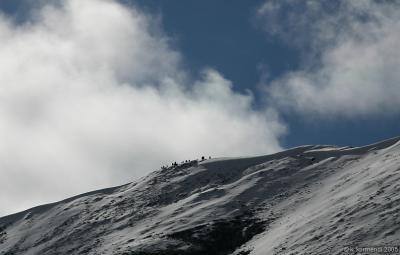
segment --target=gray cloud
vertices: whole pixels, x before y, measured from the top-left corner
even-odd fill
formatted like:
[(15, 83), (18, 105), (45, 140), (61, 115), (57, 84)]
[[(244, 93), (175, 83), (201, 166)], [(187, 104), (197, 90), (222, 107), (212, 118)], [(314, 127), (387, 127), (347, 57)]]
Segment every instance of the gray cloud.
[(215, 70), (205, 70), (200, 80), (190, 81), (182, 66), (180, 53), (170, 48), (168, 37), (164, 35), (152, 18), (135, 9), (129, 9), (113, 1), (93, 0), (69, 0), (58, 6), (45, 5), (33, 16), (33, 20), (16, 26), (5, 16), (0, 18), (0, 169), (0, 215), (11, 213), (40, 203), (52, 201), (93, 189), (124, 183), (158, 168), (162, 164), (198, 157), (202, 155), (231, 156), (268, 153), (281, 149), (277, 138), (286, 131), (274, 112), (267, 109), (259, 111), (252, 110), (253, 99), (251, 94), (240, 94), (233, 91), (231, 83)]
[(306, 60), (298, 71), (288, 73), (266, 86), (266, 92), (270, 102), (281, 109), (303, 113), (308, 116), (331, 117), (343, 116), (348, 117), (354, 117), (391, 114), (398, 114), (400, 107), (400, 73), (398, 69), (400, 62), (400, 54), (397, 47), (400, 43), (400, 5), (393, 1), (378, 1), (366, 0), (359, 1), (269, 1), (259, 9), (258, 15), (270, 36), (277, 36), (293, 46), (305, 50)]

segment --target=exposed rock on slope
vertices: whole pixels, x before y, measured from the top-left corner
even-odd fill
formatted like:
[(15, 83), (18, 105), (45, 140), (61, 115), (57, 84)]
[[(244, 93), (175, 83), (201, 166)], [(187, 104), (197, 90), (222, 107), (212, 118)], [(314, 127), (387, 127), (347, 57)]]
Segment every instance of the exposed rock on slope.
[(343, 246), (369, 246), (398, 245), (400, 240), (400, 146), (399, 137), (361, 148), (341, 148), (329, 146), (304, 146), (271, 155), (251, 158), (214, 159), (201, 162), (192, 162), (157, 171), (138, 181), (118, 187), (91, 192), (56, 203), (37, 207), (20, 213), (0, 218), (0, 254), (128, 254), (132, 255), (169, 254), (251, 254), (255, 255), (274, 254), (342, 254)]

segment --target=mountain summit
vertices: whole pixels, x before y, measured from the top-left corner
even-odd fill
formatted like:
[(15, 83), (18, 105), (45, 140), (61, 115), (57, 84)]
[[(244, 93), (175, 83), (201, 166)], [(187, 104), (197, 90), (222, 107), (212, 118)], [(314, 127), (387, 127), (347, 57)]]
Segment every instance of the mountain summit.
[(195, 254), (219, 255), (311, 254), (355, 254), (354, 249), (362, 248), (369, 249), (375, 248), (398, 249), (400, 237), (400, 138), (395, 138), (363, 147), (303, 146), (266, 156), (246, 158), (223, 158), (188, 162), (159, 170), (137, 181), (122, 186), (90, 192), (55, 203), (40, 206), (15, 214), (0, 218), (0, 255), (23, 254), (35, 255), (72, 254), (178, 255)]

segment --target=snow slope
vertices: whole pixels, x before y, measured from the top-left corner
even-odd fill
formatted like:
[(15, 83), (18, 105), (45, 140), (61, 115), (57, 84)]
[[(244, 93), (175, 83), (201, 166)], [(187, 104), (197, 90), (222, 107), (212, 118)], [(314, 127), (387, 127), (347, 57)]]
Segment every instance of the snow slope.
[(360, 247), (400, 245), (400, 137), (368, 146), (357, 148), (326, 146), (304, 146), (265, 156), (249, 158), (225, 158), (191, 162), (156, 171), (141, 180), (121, 186), (87, 193), (52, 204), (40, 206), (15, 214), (0, 218), (0, 254), (124, 254), (128, 255), (217, 254), (254, 255), (277, 254), (344, 254), (345, 246)]

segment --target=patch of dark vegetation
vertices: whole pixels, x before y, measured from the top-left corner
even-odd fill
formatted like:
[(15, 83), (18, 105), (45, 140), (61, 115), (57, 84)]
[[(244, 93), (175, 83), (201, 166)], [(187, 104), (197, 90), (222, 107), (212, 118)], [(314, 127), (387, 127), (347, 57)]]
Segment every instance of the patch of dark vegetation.
[(5, 231), (5, 227), (1, 226), (0, 227), (0, 244), (4, 243), (6, 241), (7, 237), (7, 232)]
[(237, 218), (229, 221), (214, 222), (211, 227), (207, 226), (203, 226), (196, 229), (191, 229), (175, 233), (170, 237), (177, 239), (182, 240), (191, 244), (195, 247), (198, 247), (198, 252), (192, 252), (192, 254), (198, 254), (221, 255), (230, 254), (243, 244), (250, 240), (254, 236), (264, 231), (265, 228), (263, 223), (251, 218), (245, 219), (241, 218)]
[[(247, 242), (252, 239), (252, 237), (264, 231), (268, 223), (252, 217), (247, 214), (228, 220), (223, 220), (215, 221), (209, 224), (197, 226), (197, 227), (170, 234), (168, 237), (187, 243), (190, 248), (183, 250), (171, 249), (159, 251), (153, 251), (149, 252), (145, 251), (136, 251), (121, 253), (124, 255), (192, 255), (226, 255), (230, 254)], [(250, 253), (250, 251), (242, 251), (240, 255), (246, 255)]]

